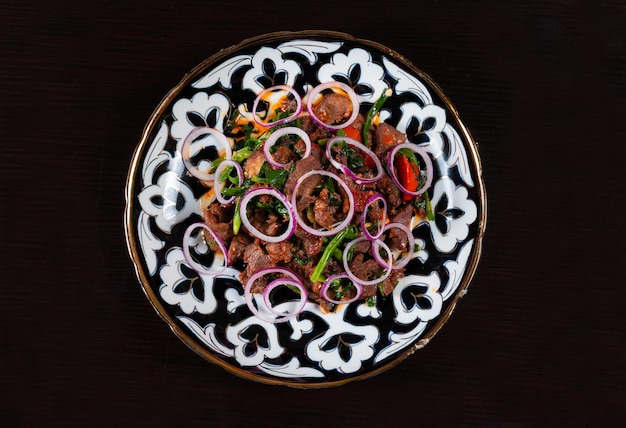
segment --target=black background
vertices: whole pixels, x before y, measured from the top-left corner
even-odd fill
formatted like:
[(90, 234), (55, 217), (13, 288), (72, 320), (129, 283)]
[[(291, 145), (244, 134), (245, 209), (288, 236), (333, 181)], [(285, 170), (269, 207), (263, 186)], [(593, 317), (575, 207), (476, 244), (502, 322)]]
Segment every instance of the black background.
[[(619, 426), (626, 413), (626, 356), (623, 189), (626, 134), (626, 6), (624, 2), (530, 1), (267, 2), (135, 1), (3, 1), (0, 15), (1, 143), (0, 160), (0, 312), (2, 317), (0, 351), (0, 426), (156, 426), (179, 425), (232, 427), (255, 426)], [(123, 230), (124, 188), (132, 153), (155, 106), (186, 72), (209, 56), (248, 37), (275, 31), (327, 28), (378, 42), (399, 52), (432, 77), (449, 96), (480, 146), (488, 198), (488, 222), (482, 259), (468, 294), (431, 344), (385, 374), (337, 388), (305, 391), (242, 380), (203, 360), (179, 341), (151, 308), (140, 287), (126, 249)]]

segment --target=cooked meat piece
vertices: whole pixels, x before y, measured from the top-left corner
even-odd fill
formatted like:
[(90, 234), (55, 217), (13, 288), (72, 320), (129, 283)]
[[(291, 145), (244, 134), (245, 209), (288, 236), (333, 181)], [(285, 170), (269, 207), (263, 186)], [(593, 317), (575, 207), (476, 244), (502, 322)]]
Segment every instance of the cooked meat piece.
[[(382, 292), (382, 296), (387, 296), (392, 293), (399, 280), (404, 276), (402, 269), (391, 271), (389, 276), (385, 279), (380, 287)], [(379, 288), (378, 283), (373, 285), (367, 285), (363, 286), (363, 292), (361, 297), (365, 298), (376, 295)]]
[[(410, 224), (414, 213), (413, 206), (409, 204), (405, 204), (397, 210), (397, 212), (390, 219), (391, 222), (400, 223), (410, 228)], [(408, 239), (403, 231), (398, 230), (394, 228), (389, 231), (389, 237), (391, 240), (390, 248), (404, 251), (407, 250)]]
[[(321, 150), (315, 145), (313, 145), (311, 155), (304, 159), (296, 161), (294, 171), (290, 174), (285, 183), (283, 190), (283, 192), (290, 201), (292, 193), (297, 181), (306, 173), (312, 170), (316, 170), (321, 169), (321, 164), (316, 152)], [(321, 182), (321, 176), (314, 176), (307, 180), (302, 184), (310, 187), (311, 183), (314, 187), (319, 185)], [(303, 192), (303, 188), (299, 194), (308, 194), (308, 192)]]
[(269, 210), (259, 208), (252, 211), (248, 210), (248, 218), (252, 226), (263, 234), (270, 236), (274, 236), (278, 235), (283, 226), (282, 218), (273, 213), (268, 211)]
[(367, 200), (374, 192), (370, 185), (362, 185), (357, 183), (348, 176), (342, 173), (337, 174), (343, 182), (344, 181), (350, 190), (354, 198), (355, 209), (355, 213), (359, 213), (363, 212), (364, 207)]
[(365, 117), (361, 114), (359, 113), (355, 119), (350, 125), (360, 131), (364, 130), (363, 129), (363, 126), (365, 121)]
[(313, 257), (317, 255), (322, 251), (323, 245), (323, 241), (322, 237), (316, 236), (310, 234), (304, 230), (302, 228), (298, 227), (295, 232), (295, 236), (302, 242), (304, 248), (305, 256), (308, 257)]
[(287, 97), (285, 97), (281, 100), (280, 105), (280, 109), (284, 111), (285, 111), (296, 112), (297, 102), (295, 99), (291, 99)]
[(392, 126), (383, 122), (377, 126), (374, 134), (373, 151), (384, 162), (386, 162), (387, 152), (397, 145), (406, 142), (406, 134), (402, 133)]
[(329, 93), (331, 94), (324, 95), (321, 101), (312, 108), (316, 116), (323, 122), (330, 125), (340, 124), (346, 121), (353, 114), (353, 107), (350, 99), (346, 96), (336, 93)]
[(329, 138), (334, 135), (332, 131), (322, 127), (317, 124), (311, 117), (308, 113), (304, 113), (299, 117), (300, 121), (301, 128), (308, 134), (312, 142), (315, 142), (321, 139)]
[(353, 252), (356, 253), (369, 253), (371, 248), (371, 244), (369, 240), (364, 240), (355, 244), (353, 248)]
[(242, 259), (245, 251), (248, 246), (253, 242), (252, 238), (248, 235), (244, 233), (239, 234), (234, 236), (231, 242), (228, 251), (228, 255), (231, 266), (238, 260)]
[(335, 217), (338, 210), (338, 206), (332, 204), (330, 192), (327, 188), (323, 188), (314, 203), (313, 211), (315, 220), (321, 226), (328, 230), (332, 230), (335, 224), (339, 221)]
[(393, 270), (387, 278), (383, 282), (381, 287), (383, 296), (386, 296), (392, 293), (399, 280), (404, 276), (402, 268), (397, 270)]
[[(234, 208), (232, 205), (224, 206), (220, 205), (217, 201), (207, 208), (203, 210), (203, 218), (206, 223), (211, 229), (214, 232), (228, 245), (228, 243), (233, 236), (232, 223)], [(216, 250), (218, 248), (212, 248), (212, 250)]]
[(265, 156), (261, 150), (257, 150), (252, 153), (248, 159), (244, 162), (243, 167), (245, 177), (249, 178), (256, 177), (259, 173), (265, 161)]
[(292, 150), (285, 146), (279, 146), (273, 154), (272, 154), (275, 161), (282, 164), (287, 164), (298, 159), (298, 157)]
[(402, 203), (401, 194), (399, 190), (395, 185), (392, 180), (388, 175), (384, 174), (381, 179), (376, 182), (376, 186), (379, 191), (385, 195), (388, 203), (388, 210), (391, 211), (397, 209)]
[(381, 221), (383, 216), (385, 212), (381, 206), (381, 205), (380, 201), (373, 202), (375, 203), (370, 204), (368, 214), (368, 219), (372, 221)]
[(349, 264), (350, 270), (360, 279), (368, 281), (380, 276), (383, 272), (383, 267), (377, 263), (374, 259), (369, 259), (364, 261), (364, 253), (355, 254), (352, 260)]
[(411, 220), (414, 214), (413, 206), (410, 204), (405, 204), (398, 208), (397, 210), (390, 218), (391, 222), (400, 223), (408, 227), (410, 227)]
[(272, 263), (284, 262), (287, 263), (291, 262), (292, 258), (293, 244), (289, 241), (281, 241), (283, 242), (271, 243), (266, 243), (265, 248), (269, 256)]
[[(275, 264), (271, 262), (269, 255), (264, 251), (260, 244), (260, 240), (256, 239), (253, 244), (249, 245), (244, 252), (243, 259), (247, 266), (240, 276), (240, 280), (244, 285), (247, 281), (249, 277), (263, 269), (275, 266)], [(262, 292), (263, 288), (267, 285), (267, 281), (263, 277), (254, 283), (255, 284), (251, 291), (254, 293)]]

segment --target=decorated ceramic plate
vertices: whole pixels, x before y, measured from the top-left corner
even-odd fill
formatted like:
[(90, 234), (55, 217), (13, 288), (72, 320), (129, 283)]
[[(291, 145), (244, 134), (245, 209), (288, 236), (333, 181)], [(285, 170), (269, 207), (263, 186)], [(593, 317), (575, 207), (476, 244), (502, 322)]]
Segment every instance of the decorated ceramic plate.
[[(251, 39), (219, 52), (195, 68), (166, 95), (149, 120), (134, 155), (127, 180), (125, 222), (128, 248), (143, 290), (153, 307), (185, 344), (206, 359), (239, 376), (261, 382), (307, 388), (335, 386), (374, 375), (392, 367), (428, 343), (448, 319), (460, 298), (465, 294), (478, 264), (486, 221), (486, 199), (477, 147), (453, 106), (432, 79), (394, 51), (376, 43), (333, 32), (307, 31), (275, 33)], [(233, 118), (245, 113), (259, 123), (256, 100), (270, 88), (285, 88), (295, 97), (301, 97), (300, 109), (313, 89), (329, 82), (339, 82), (356, 97), (355, 109), (364, 117), (371, 116), (373, 106), (386, 95), (375, 116), (376, 124), (386, 123), (402, 134), (409, 150), (426, 155), (418, 164), (429, 165), (430, 180), (419, 201), (427, 201), (427, 215), (415, 216), (410, 223), (411, 249), (406, 251), (402, 275), (397, 275), (392, 288), (370, 290), (370, 298), (335, 300), (336, 304), (323, 304), (298, 289), (273, 308), (264, 295), (251, 295), (243, 283), (252, 275), (245, 262), (228, 263), (226, 250), (197, 236), (191, 245), (187, 242), (192, 226), (205, 221), (204, 211), (215, 201), (216, 193), (207, 177), (189, 172), (197, 168), (184, 153), (191, 135), (225, 134), (232, 129)], [(378, 256), (389, 257), (386, 269), (393, 270), (393, 255), (378, 249)], [(238, 176), (229, 189), (235, 197), (244, 176)], [(274, 315), (264, 316), (257, 307), (265, 301)], [(327, 247), (336, 231), (319, 239)], [(297, 302), (298, 312), (279, 309)], [(218, 138), (222, 143), (233, 146), (235, 138)], [(218, 150), (228, 150), (230, 158), (235, 147), (223, 147)], [(328, 139), (320, 139), (312, 144), (323, 145)], [(354, 286), (355, 298), (363, 290)], [(380, 169), (395, 167), (384, 162)]]

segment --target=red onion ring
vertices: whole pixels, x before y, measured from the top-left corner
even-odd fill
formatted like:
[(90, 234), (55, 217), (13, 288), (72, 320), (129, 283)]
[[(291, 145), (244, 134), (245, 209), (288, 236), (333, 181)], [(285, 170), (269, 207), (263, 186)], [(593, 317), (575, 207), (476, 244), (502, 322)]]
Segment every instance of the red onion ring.
[[(268, 128), (283, 124), (293, 120), (299, 115), (302, 110), (302, 101), (299, 95), (292, 87), (285, 85), (277, 85), (272, 87), (262, 90), (257, 96), (253, 104), (252, 111), (253, 118), (256, 123), (263, 127)], [(276, 92), (281, 91), (286, 91), (292, 94), (296, 102), (296, 111), (292, 115), (274, 122), (264, 122), (256, 113), (258, 105), (265, 95), (271, 92)]]
[[(384, 196), (380, 193), (375, 193), (366, 200), (362, 214), (361, 219), (361, 228), (365, 237), (372, 241), (376, 240), (380, 238), (384, 232), (387, 218), (387, 202)], [(368, 206), (379, 200), (383, 202), (383, 217), (379, 224), (379, 228), (376, 234), (372, 235), (366, 227)]]
[[(426, 151), (417, 145), (410, 143), (404, 143), (396, 146), (389, 152), (387, 165), (388, 167), (389, 173), (393, 181), (400, 190), (404, 193), (415, 197), (420, 195), (428, 189), (432, 181), (433, 173), (433, 167), (432, 162)], [(394, 165), (394, 159), (397, 151), (404, 148), (408, 149), (421, 157), (426, 165), (426, 178), (423, 186), (416, 191), (410, 191), (401, 184), (396, 175)]]
[(243, 171), (241, 165), (237, 162), (232, 160), (226, 159), (219, 164), (214, 174), (214, 187), (216, 198), (221, 204), (229, 204), (235, 200), (237, 196), (232, 196), (227, 199), (222, 195), (221, 191), (225, 185), (225, 182), (220, 181), (220, 177), (224, 170), (229, 166), (234, 167), (237, 173), (237, 176), (239, 180), (239, 185), (243, 184)]
[[(342, 258), (345, 272), (352, 281), (361, 285), (375, 285), (385, 280), (391, 274), (393, 260), (391, 251), (387, 245), (382, 241), (370, 241), (365, 237), (359, 237), (349, 242), (344, 249)], [(383, 276), (372, 280), (364, 280), (356, 276), (350, 269), (348, 261), (348, 255), (351, 248), (361, 241), (368, 241), (373, 247), (374, 243), (379, 243), (388, 254), (388, 262), (384, 263), (379, 262), (380, 257), (375, 258), (378, 264), (385, 268), (385, 272)], [(371, 252), (375, 253), (378, 251), (373, 251)]]
[[(321, 297), (330, 302), (336, 304), (348, 304), (357, 300), (361, 297), (363, 290), (362, 285), (352, 280), (347, 273), (338, 273), (330, 276), (323, 284), (320, 290)], [(353, 298), (345, 300), (338, 300), (328, 297), (327, 293), (330, 286), (333, 281), (342, 278), (350, 279), (357, 292)]]
[[(252, 189), (251, 189), (241, 198), (240, 205), (240, 216), (243, 224), (247, 229), (249, 233), (256, 237), (265, 241), (274, 243), (284, 241), (290, 238), (295, 232), (297, 226), (294, 217), (296, 217), (295, 210), (284, 195), (276, 189), (271, 187), (257, 187)], [(254, 227), (249, 220), (247, 216), (247, 205), (255, 196), (267, 195), (272, 196), (280, 201), (287, 209), (289, 213), (289, 223), (285, 232), (278, 236), (270, 236), (263, 233)]]
[[(343, 83), (335, 81), (322, 83), (311, 90), (307, 96), (306, 108), (312, 119), (321, 126), (327, 129), (336, 130), (344, 128), (350, 125), (355, 120), (359, 113), (360, 104), (357, 95), (351, 87)], [(327, 89), (334, 89), (337, 88), (344, 92), (349, 98), (353, 108), (352, 115), (344, 122), (338, 125), (333, 125), (325, 123), (319, 118), (317, 116), (313, 110), (313, 102), (316, 96), (321, 92)]]
[(295, 215), (297, 224), (303, 229), (309, 233), (316, 236), (331, 236), (338, 233), (349, 225), (354, 215), (355, 207), (354, 197), (346, 183), (339, 178), (336, 174), (323, 170), (312, 170), (301, 176), (299, 180), (297, 180), (292, 193), (291, 205), (296, 208), (297, 196), (297, 191), (300, 185), (309, 177), (313, 175), (322, 175), (328, 177), (337, 181), (344, 190), (348, 198), (350, 205), (349, 211), (344, 220), (337, 224), (330, 230), (322, 230), (314, 229), (305, 223), (305, 221), (301, 219), (299, 214), (296, 210)]
[[(383, 228), (383, 233), (391, 229), (396, 228), (402, 230), (406, 234), (408, 241), (408, 248), (407, 255), (399, 262), (395, 264), (392, 264), (392, 270), (400, 269), (405, 267), (413, 257), (415, 245), (415, 239), (410, 229), (406, 225), (399, 223), (389, 223)], [(382, 259), (381, 259), (376, 247), (384, 241), (378, 240), (374, 242), (375, 251), (374, 249), (373, 253), (374, 257), (380, 264)]]
[[(308, 298), (308, 294), (302, 282), (297, 280), (281, 278), (271, 281), (265, 288), (263, 294), (264, 301), (269, 311), (275, 315), (287, 318), (297, 316), (304, 308)], [(297, 287), (300, 292), (300, 300), (299, 305), (293, 313), (283, 313), (275, 310), (270, 300), (270, 292), (281, 285)]]
[(300, 281), (296, 274), (288, 269), (284, 268), (277, 267), (271, 268), (262, 269), (250, 276), (244, 287), (244, 298), (248, 307), (253, 314), (260, 319), (267, 322), (274, 323), (286, 321), (293, 316), (282, 316), (278, 318), (270, 318), (266, 317), (259, 312), (254, 305), (252, 300), (253, 298), (251, 291), (253, 285), (256, 280), (266, 275), (274, 273), (282, 274), (296, 281)]
[[(190, 149), (191, 145), (198, 137), (211, 134), (216, 137), (218, 141), (223, 147), (226, 153), (225, 159), (231, 159), (232, 153), (230, 143), (223, 133), (216, 129), (208, 127), (196, 127), (186, 136), (181, 148), (181, 156), (184, 164), (191, 175), (202, 181), (212, 181), (214, 178), (214, 173), (200, 171), (197, 167), (192, 164), (191, 160)], [(216, 146), (218, 153), (220, 149)]]
[[(188, 265), (197, 272), (201, 274), (214, 275), (221, 273), (229, 264), (228, 253), (225, 243), (221, 239), (206, 223), (200, 222), (192, 224), (186, 229), (182, 242), (183, 255)], [(196, 228), (201, 228), (209, 232), (217, 244), (224, 257), (224, 266), (216, 270), (206, 269), (201, 265), (193, 260), (190, 251), (190, 242), (192, 233)]]
[[(383, 176), (383, 167), (381, 162), (377, 155), (371, 150), (361, 143), (351, 138), (343, 136), (336, 136), (329, 140), (326, 145), (326, 155), (331, 164), (336, 168), (340, 170), (352, 179), (359, 184), (364, 184), (376, 182)], [(370, 178), (366, 178), (358, 176), (345, 165), (335, 160), (332, 156), (332, 146), (340, 142), (344, 142), (349, 145), (357, 148), (370, 157), (375, 163), (377, 170), (376, 176)]]
[(287, 165), (280, 163), (275, 160), (270, 152), (271, 147), (273, 147), (280, 138), (286, 135), (296, 135), (301, 138), (305, 145), (305, 152), (301, 159), (303, 159), (309, 156), (311, 152), (311, 141), (309, 135), (302, 129), (295, 127), (285, 127), (277, 130), (268, 137), (263, 146), (263, 151), (268, 162), (273, 166), (277, 168), (283, 168)]

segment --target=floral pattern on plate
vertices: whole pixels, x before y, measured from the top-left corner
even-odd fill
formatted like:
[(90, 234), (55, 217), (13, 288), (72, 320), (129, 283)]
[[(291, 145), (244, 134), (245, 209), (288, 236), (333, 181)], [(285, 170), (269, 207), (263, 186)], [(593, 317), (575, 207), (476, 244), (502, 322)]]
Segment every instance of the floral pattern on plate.
[[(132, 162), (127, 185), (126, 227), (128, 247), (143, 287), (153, 306), (183, 341), (202, 356), (236, 374), (253, 380), (302, 387), (332, 386), (373, 375), (393, 365), (427, 343), (446, 321), (459, 298), (464, 294), (478, 264), (486, 218), (484, 189), (476, 146), (447, 99), (432, 80), (393, 51), (377, 44), (330, 32), (277, 33), (252, 39), (208, 59), (193, 71), (166, 98), (152, 116)], [(424, 148), (432, 158), (435, 172), (430, 194), (435, 220), (418, 223), (413, 232), (420, 249), (406, 268), (407, 273), (390, 296), (378, 300), (374, 308), (361, 301), (341, 306), (333, 313), (322, 313), (316, 303), (308, 302), (302, 314), (286, 322), (274, 324), (256, 318), (247, 307), (236, 268), (230, 267), (215, 277), (197, 273), (186, 264), (181, 247), (182, 236), (187, 226), (201, 218), (201, 207), (212, 201), (204, 186), (186, 172), (179, 152), (183, 139), (195, 126), (210, 126), (222, 131), (234, 109), (249, 112), (254, 98), (263, 88), (287, 83), (302, 94), (318, 84), (333, 79), (353, 86), (365, 112), (388, 87), (394, 90), (380, 114), (382, 119), (406, 133), (409, 141)], [(224, 263), (218, 255), (212, 261), (217, 266)], [(196, 252), (210, 252), (199, 243)]]

